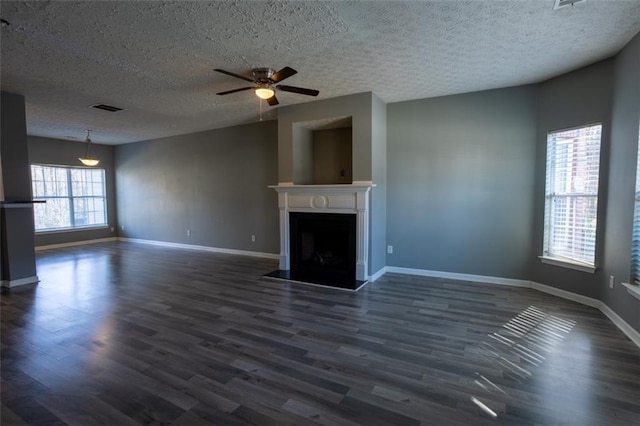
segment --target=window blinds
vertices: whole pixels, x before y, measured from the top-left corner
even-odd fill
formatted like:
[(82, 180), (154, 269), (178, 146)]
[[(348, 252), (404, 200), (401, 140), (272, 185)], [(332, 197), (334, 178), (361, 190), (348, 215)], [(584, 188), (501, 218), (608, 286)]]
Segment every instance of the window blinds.
[(601, 124), (548, 133), (547, 143), (544, 256), (595, 265), (595, 260), (599, 172), (601, 129)]
[(632, 233), (631, 273), (631, 281), (640, 284), (640, 126), (638, 140), (639, 142), (637, 160), (637, 167), (635, 189), (635, 194), (634, 215)]
[(105, 169), (38, 165), (31, 165), (32, 181), (32, 190), (34, 199), (46, 201), (46, 204), (34, 204), (34, 222), (36, 231), (46, 231), (58, 229), (68, 229), (86, 227), (107, 226), (106, 204)]

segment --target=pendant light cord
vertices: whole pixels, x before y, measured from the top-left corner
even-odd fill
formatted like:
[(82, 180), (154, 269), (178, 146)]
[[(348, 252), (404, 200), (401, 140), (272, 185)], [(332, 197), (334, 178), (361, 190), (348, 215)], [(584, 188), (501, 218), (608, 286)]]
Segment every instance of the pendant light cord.
[(89, 152), (89, 146), (91, 142), (90, 135), (91, 130), (87, 129), (86, 132), (87, 132), (86, 141), (85, 155), (84, 158), (88, 158)]

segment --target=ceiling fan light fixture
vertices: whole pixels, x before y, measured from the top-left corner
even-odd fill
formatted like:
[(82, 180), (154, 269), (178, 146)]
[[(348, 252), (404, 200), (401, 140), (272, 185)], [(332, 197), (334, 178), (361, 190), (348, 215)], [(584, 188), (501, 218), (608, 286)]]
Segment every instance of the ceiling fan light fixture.
[(259, 98), (264, 99), (268, 99), (274, 96), (275, 92), (274, 90), (268, 87), (259, 87), (255, 89), (255, 93)]
[(90, 146), (91, 142), (90, 135), (91, 130), (87, 129), (86, 143), (85, 154), (83, 157), (78, 158), (83, 165), (91, 167), (99, 165), (100, 160), (96, 156), (91, 154), (90, 150)]

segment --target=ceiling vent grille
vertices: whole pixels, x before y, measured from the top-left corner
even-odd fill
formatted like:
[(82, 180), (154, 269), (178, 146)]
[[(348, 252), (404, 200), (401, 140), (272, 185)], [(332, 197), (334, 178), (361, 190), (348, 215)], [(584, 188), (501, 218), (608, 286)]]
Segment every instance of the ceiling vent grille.
[(553, 9), (556, 10), (566, 7), (586, 2), (586, 0), (555, 0), (555, 1)]
[(115, 112), (123, 110), (120, 108), (104, 104), (97, 104), (90, 107), (94, 108), (99, 109), (111, 112)]

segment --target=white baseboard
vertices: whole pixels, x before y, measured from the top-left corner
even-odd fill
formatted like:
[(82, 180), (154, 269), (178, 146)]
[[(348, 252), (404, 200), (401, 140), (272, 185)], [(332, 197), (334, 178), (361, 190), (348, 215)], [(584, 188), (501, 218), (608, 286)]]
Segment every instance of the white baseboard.
[(603, 314), (609, 318), (627, 337), (639, 347), (640, 347), (640, 332), (637, 331), (632, 327), (610, 308), (601, 301), (599, 308)]
[(119, 239), (116, 237), (110, 237), (106, 238), (79, 241), (64, 243), (47, 245), (43, 246), (36, 246), (34, 251), (40, 251), (44, 250), (60, 248), (76, 246), (90, 244), (100, 243), (112, 241), (116, 241)]
[(370, 282), (374, 282), (383, 276), (387, 271), (387, 267), (383, 267), (375, 273), (370, 276), (369, 275), (368, 281)]
[(279, 258), (278, 254), (229, 249), (206, 246), (176, 243), (152, 240), (127, 238), (119, 237), (118, 240), (123, 241), (145, 244), (165, 247), (186, 249), (211, 252), (255, 257), (278, 260)]
[(599, 309), (607, 317), (633, 342), (640, 348), (640, 332), (638, 332), (602, 301), (549, 286), (534, 282), (531, 282), (531, 288), (543, 292), (592, 307)]
[(386, 272), (446, 279), (477, 282), (529, 288), (598, 309), (606, 316), (635, 344), (640, 348), (640, 332), (636, 330), (604, 303), (602, 301), (532, 281), (477, 275), (455, 273), (407, 268), (387, 266), (381, 275), (379, 270), (375, 275), (377, 280)]
[(1, 287), (12, 288), (19, 286), (31, 284), (39, 282), (39, 280), (38, 275), (34, 276), (13, 280), (1, 280), (0, 282)]
[(388, 266), (386, 268), (386, 272), (430, 277), (464, 281), (468, 281), (502, 285), (531, 288), (530, 281), (514, 279), (477, 275), (458, 273), (417, 269)]
[(533, 289), (549, 294), (585, 305), (596, 308), (600, 308), (602, 302), (596, 299), (595, 299), (570, 292), (546, 285), (535, 282), (530, 282)]

